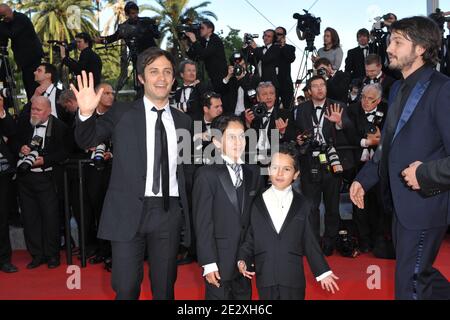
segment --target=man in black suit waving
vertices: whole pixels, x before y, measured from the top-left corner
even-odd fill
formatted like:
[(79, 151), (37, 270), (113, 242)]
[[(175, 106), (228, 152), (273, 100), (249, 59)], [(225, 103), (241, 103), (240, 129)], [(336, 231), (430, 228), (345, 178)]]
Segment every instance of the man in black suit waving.
[(103, 91), (94, 92), (92, 73), (89, 77), (89, 83), (85, 71), (78, 79), (79, 91), (72, 85), (71, 87), (77, 97), (80, 112), (75, 133), (76, 142), (83, 148), (90, 148), (111, 137), (114, 147), (114, 158), (112, 172), (108, 190), (105, 199), (99, 228), (98, 237), (112, 242), (112, 257), (113, 261), (112, 284), (117, 299), (138, 299), (143, 275), (143, 264), (146, 247), (151, 268), (151, 287), (154, 299), (174, 299), (174, 286), (177, 273), (176, 258), (182, 232), (185, 247), (189, 247), (190, 237), (190, 228), (185, 181), (185, 166), (177, 164), (179, 135), (190, 131), (193, 123), (187, 115), (169, 106), (169, 94), (174, 81), (175, 65), (173, 57), (167, 52), (158, 48), (148, 48), (138, 58), (137, 69), (140, 82), (144, 85), (145, 97), (132, 103), (115, 104), (104, 116), (97, 119), (92, 116), (97, 106)]

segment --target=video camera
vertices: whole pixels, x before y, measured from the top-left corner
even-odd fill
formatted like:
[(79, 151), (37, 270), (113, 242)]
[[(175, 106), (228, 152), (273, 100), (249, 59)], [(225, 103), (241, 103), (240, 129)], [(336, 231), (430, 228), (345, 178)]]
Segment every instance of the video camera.
[(181, 18), (180, 20), (180, 24), (176, 26), (176, 30), (179, 38), (183, 40), (188, 39), (189, 39), (186, 35), (187, 31), (188, 32), (194, 33), (197, 39), (201, 37), (200, 33), (201, 25), (200, 23), (195, 23), (189, 18)]
[(48, 40), (47, 43), (54, 46), (52, 47), (55, 49), (59, 49), (59, 46), (62, 46), (69, 52), (76, 49), (77, 48), (76, 43), (76, 42), (74, 39), (73, 41), (69, 43), (66, 41), (52, 40)]
[(246, 45), (250, 45), (252, 41), (255, 41), (253, 40), (259, 38), (259, 34), (254, 34), (246, 33), (244, 35), (244, 42)]
[(258, 102), (257, 97), (257, 92), (255, 89), (247, 90), (247, 94), (251, 103), (251, 107), (249, 108), (253, 113), (255, 117), (260, 119), (264, 118), (267, 114), (267, 106), (266, 104), (262, 102)]
[(429, 17), (437, 23), (441, 30), (444, 30), (444, 25), (446, 22), (450, 22), (450, 17), (446, 17), (442, 11), (438, 8), (436, 8), (435, 12), (430, 14)]
[(320, 35), (320, 31), (321, 17), (315, 17), (306, 10), (304, 9), (302, 10), (306, 13), (302, 15), (298, 13), (293, 14), (293, 18), (298, 20), (297, 27), (303, 34), (303, 38), (300, 38), (301, 41), (306, 39), (307, 45), (307, 50), (312, 51), (314, 47), (314, 41), (316, 36)]
[(39, 157), (42, 146), (43, 141), (43, 137), (35, 135), (28, 146), (31, 150), (31, 151), (28, 155), (24, 156), (18, 161), (17, 168), (18, 172), (25, 172), (29, 171), (36, 161), (37, 158)]

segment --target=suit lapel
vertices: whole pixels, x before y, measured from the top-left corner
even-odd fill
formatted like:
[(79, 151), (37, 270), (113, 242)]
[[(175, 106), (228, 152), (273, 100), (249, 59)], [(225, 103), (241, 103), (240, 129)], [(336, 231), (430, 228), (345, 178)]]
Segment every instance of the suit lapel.
[(278, 234), (271, 218), (268, 210), (263, 199), (263, 197), (261, 193), (256, 199), (255, 202), (256, 207), (257, 205), (258, 210), (263, 216), (266, 220), (269, 225), (272, 229), (275, 234)]
[(145, 106), (143, 100), (144, 99), (140, 99), (135, 102), (133, 108), (133, 121), (132, 121), (135, 125), (136, 140), (137, 140), (142, 163), (146, 166), (147, 162), (147, 145), (146, 138), (147, 140), (146, 133), (146, 119)]
[(251, 170), (245, 165), (242, 166), (243, 172), (243, 178), (244, 176), (243, 183), (243, 190), (242, 205), (242, 209), (241, 214), (245, 214), (250, 211), (249, 210), (248, 206), (250, 201), (246, 201), (247, 196), (246, 196), (252, 189), (253, 174)]
[(236, 213), (240, 214), (241, 212), (238, 201), (236, 190), (232, 182), (228, 169), (225, 164), (223, 165), (219, 165), (219, 179), (230, 201), (233, 205)]
[(299, 211), (300, 207), (301, 204), (299, 199), (295, 192), (293, 190), (293, 199), (289, 210), (285, 220), (280, 230), (279, 234), (283, 234), (282, 233), (286, 227), (290, 222), (298, 211)]

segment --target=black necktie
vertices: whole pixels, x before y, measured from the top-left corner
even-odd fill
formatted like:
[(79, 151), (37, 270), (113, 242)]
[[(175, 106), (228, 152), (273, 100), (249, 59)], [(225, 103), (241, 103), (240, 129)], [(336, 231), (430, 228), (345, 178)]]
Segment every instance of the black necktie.
[[(167, 137), (164, 125), (162, 119), (162, 113), (166, 110), (157, 110), (154, 106), (151, 111), (157, 112), (157, 118), (155, 126), (155, 139), (154, 154), (153, 177), (153, 182), (152, 191), (154, 194), (158, 194), (160, 190), (160, 183), (162, 186), (162, 191), (164, 207), (166, 211), (169, 209), (169, 165), (168, 156)], [(162, 183), (160, 180), (162, 174)]]

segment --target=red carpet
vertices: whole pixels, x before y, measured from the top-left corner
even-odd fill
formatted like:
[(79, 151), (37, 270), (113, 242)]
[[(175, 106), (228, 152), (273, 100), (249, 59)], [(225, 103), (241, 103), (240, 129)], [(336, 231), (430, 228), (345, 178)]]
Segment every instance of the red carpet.
[[(89, 299), (101, 300), (115, 298), (110, 285), (110, 274), (105, 271), (101, 265), (91, 266), (81, 270), (81, 290), (68, 290), (66, 284), (67, 279), (70, 275), (66, 273), (66, 265), (50, 271), (45, 265), (33, 270), (27, 270), (25, 266), (31, 259), (26, 251), (18, 251), (13, 254), (13, 261), (20, 269), (19, 273), (11, 274), (0, 273), (0, 300), (14, 300), (18, 299), (35, 300), (56, 300)], [(328, 262), (335, 273), (340, 279), (338, 283), (341, 289), (337, 294), (333, 295), (323, 291), (313, 277), (308, 267), (306, 271), (307, 287), (306, 298), (319, 300), (334, 299), (367, 299), (371, 300), (386, 299), (393, 299), (394, 261), (388, 260), (376, 259), (370, 254), (364, 254), (355, 259), (345, 258), (335, 255), (328, 258)], [(196, 299), (203, 299), (204, 291), (200, 268), (194, 264), (179, 267), (175, 295), (177, 299), (189, 300)], [(450, 280), (450, 237), (447, 237), (442, 246), (435, 266)], [(366, 285), (368, 277), (367, 268), (372, 265), (380, 266), (381, 272), (381, 289), (369, 290)], [(142, 288), (141, 299), (151, 299), (151, 294), (146, 271)], [(257, 294), (255, 289), (253, 298), (257, 299)]]

